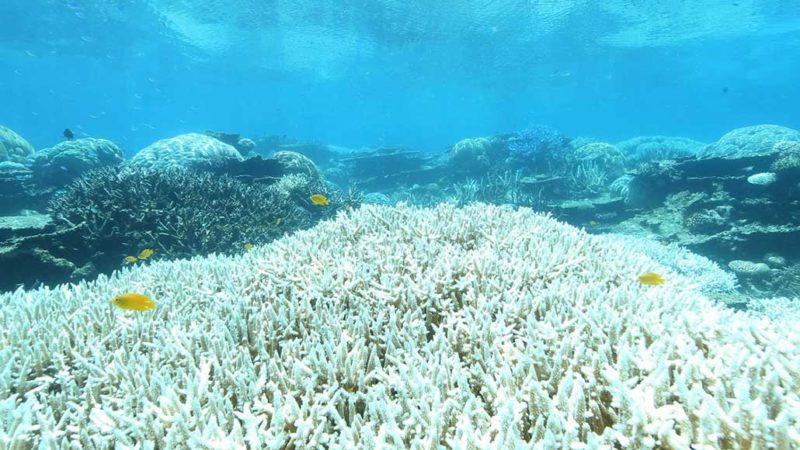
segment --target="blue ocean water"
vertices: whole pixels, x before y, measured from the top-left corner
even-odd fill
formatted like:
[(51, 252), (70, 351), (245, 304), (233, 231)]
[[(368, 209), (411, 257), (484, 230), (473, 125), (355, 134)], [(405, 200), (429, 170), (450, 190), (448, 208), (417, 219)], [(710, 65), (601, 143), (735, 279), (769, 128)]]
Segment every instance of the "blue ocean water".
[(158, 139), (205, 128), (231, 130), (247, 135), (283, 135), (346, 146), (404, 145), (425, 150), (441, 150), (463, 137), (515, 131), (533, 123), (548, 125), (571, 135), (591, 136), (611, 142), (641, 135), (679, 135), (710, 143), (729, 130), (750, 124), (773, 123), (800, 129), (800, 82), (800, 6), (786, 0), (672, 0), (655, 2), (632, 0), (389, 1), (133, 0), (5, 0), (0, 3), (0, 100), (0, 122), (26, 137), (37, 149), (57, 143), (65, 126), (80, 136), (101, 136), (119, 143), (129, 155)]
[(800, 0), (0, 0), (0, 449), (486, 448), (491, 449), (799, 449), (800, 439)]

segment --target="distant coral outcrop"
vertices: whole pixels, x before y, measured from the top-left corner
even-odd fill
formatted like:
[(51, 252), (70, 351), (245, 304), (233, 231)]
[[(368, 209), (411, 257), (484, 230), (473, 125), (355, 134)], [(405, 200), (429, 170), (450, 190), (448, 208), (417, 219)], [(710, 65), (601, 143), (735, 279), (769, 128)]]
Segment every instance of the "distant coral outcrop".
[(493, 137), (479, 137), (463, 139), (452, 146), (449, 152), (449, 164), (453, 169), (469, 173), (480, 173), (502, 164), (508, 152), (506, 147), (503, 142)]
[(64, 141), (59, 143), (51, 148), (44, 149), (36, 153), (33, 164), (34, 173), (41, 184), (63, 185), (87, 171), (108, 166), (115, 166), (121, 164), (124, 159), (123, 151), (111, 140), (94, 138), (83, 138), (81, 139)]
[(800, 131), (785, 127), (776, 125), (765, 124), (740, 128), (728, 132), (715, 143), (708, 146), (700, 152), (700, 157), (706, 158), (713, 157), (734, 158), (752, 156), (761, 156), (775, 152), (774, 145), (782, 141), (800, 141)]
[(699, 151), (706, 147), (704, 143), (684, 137), (660, 136), (641, 136), (619, 142), (614, 145), (625, 155), (626, 165), (632, 168), (651, 161), (668, 160), (683, 158), (693, 157), (697, 155)]
[(242, 154), (234, 147), (208, 135), (196, 133), (189, 133), (166, 139), (160, 140), (140, 150), (129, 162), (133, 167), (150, 168), (159, 170), (172, 168), (195, 169), (210, 169), (218, 167), (231, 160), (242, 160)]
[(12, 130), (4, 126), (0, 126), (0, 162), (4, 162), (8, 161), (18, 163), (28, 163), (35, 152), (34, 147), (26, 140), (21, 136)]

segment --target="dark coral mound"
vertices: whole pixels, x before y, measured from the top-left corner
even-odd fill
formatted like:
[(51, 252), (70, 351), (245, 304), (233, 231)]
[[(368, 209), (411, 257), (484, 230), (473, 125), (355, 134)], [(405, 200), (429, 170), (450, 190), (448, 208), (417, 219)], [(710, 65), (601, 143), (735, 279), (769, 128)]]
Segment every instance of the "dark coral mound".
[[(272, 186), (249, 184), (227, 176), (181, 169), (164, 171), (128, 167), (121, 169), (103, 169), (91, 172), (77, 179), (51, 201), (49, 211), (57, 223), (80, 227), (87, 253), (94, 254), (93, 263), (118, 264), (125, 255), (135, 255), (141, 248), (153, 248), (158, 256), (173, 258), (186, 257), (215, 252), (228, 253), (240, 251), (245, 242), (257, 243), (270, 241), (287, 230), (310, 226), (317, 219), (293, 199)], [(280, 225), (275, 224), (280, 217)]]

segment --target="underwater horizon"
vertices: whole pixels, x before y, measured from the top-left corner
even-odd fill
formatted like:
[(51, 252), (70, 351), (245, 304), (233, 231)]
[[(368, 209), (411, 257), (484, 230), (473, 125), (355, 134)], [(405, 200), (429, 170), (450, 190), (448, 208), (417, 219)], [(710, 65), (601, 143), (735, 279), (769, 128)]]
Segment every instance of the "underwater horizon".
[(797, 450), (800, 442), (800, 7), (784, 0), (375, 0), (3, 0), (0, 8), (0, 450), (65, 449), (217, 450), (276, 449)]
[(800, 129), (796, 107), (800, 94), (796, 76), (800, 69), (800, 12), (789, 3), (777, 0), (635, 2), (631, 1), (445, 1), (433, 6), (425, 2), (346, 2), (168, 1), (5, 1), (0, 7), (1, 17), (12, 18), (0, 30), (0, 94), (4, 103), (2, 123), (25, 136), (37, 149), (57, 143), (65, 126), (79, 135), (110, 138), (131, 154), (158, 139), (203, 129), (234, 130), (245, 135), (280, 135), (350, 147), (400, 145), (438, 152), (462, 137), (511, 132), (537, 123), (571, 134), (615, 141), (642, 135), (674, 135), (710, 142), (731, 129), (766, 122)]

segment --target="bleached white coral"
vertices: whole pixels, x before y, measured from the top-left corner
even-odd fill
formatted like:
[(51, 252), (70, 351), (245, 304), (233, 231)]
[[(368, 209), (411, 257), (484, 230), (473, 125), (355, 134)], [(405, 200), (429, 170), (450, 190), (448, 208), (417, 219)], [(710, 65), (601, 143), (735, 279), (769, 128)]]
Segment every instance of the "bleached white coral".
[(789, 322), (791, 326), (795, 326), (796, 322), (800, 322), (800, 298), (776, 297), (764, 298), (750, 299), (747, 304), (747, 308), (753, 315), (765, 317), (775, 321), (780, 321)]
[[(477, 205), (459, 209), (445, 204), (434, 209), (367, 206), (240, 256), (153, 263), (75, 286), (5, 294), (0, 301), (0, 448), (437, 448), (691, 448), (796, 448), (800, 443), (800, 337), (796, 327), (780, 326), (717, 306), (698, 292), (690, 279), (668, 270), (634, 248), (616, 245), (529, 210)], [(108, 300), (126, 290), (147, 293), (159, 303), (155, 312), (137, 314), (113, 309)], [(634, 276), (648, 270), (671, 274), (663, 286), (644, 286)]]
[(769, 185), (775, 182), (777, 178), (775, 173), (771, 172), (762, 172), (764, 173), (759, 173), (752, 175), (747, 178), (747, 182), (754, 185), (760, 185), (762, 186)]
[(733, 260), (729, 262), (728, 267), (737, 274), (744, 276), (764, 276), (770, 274), (770, 268), (767, 264), (759, 262), (754, 262), (742, 260)]
[(734, 293), (738, 286), (737, 280), (735, 275), (722, 269), (719, 265), (707, 258), (692, 252), (674, 243), (663, 243), (656, 239), (650, 239), (638, 236), (617, 234), (605, 234), (600, 237), (606, 239), (609, 243), (630, 248), (651, 258), (660, 265), (690, 280), (699, 291), (707, 295), (724, 301), (726, 296)]

